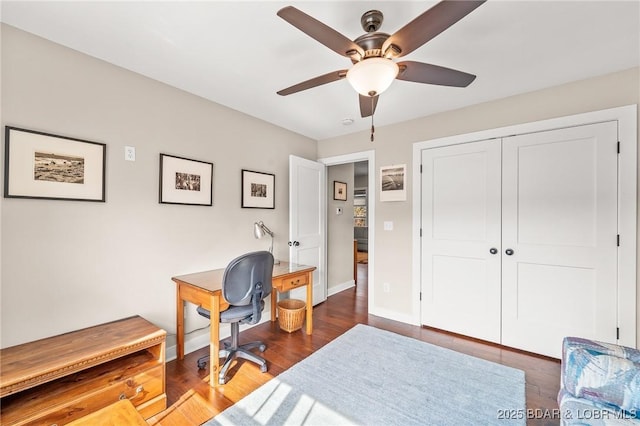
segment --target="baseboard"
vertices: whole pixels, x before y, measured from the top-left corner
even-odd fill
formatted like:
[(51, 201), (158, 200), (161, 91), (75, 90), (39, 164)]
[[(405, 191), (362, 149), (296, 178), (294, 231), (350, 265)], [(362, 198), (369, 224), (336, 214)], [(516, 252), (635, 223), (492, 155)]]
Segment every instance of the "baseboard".
[(412, 325), (419, 326), (420, 324), (412, 315), (404, 314), (399, 314), (398, 312), (377, 308), (369, 310), (369, 314), (396, 321)]
[(349, 280), (349, 281), (330, 287), (327, 290), (327, 295), (328, 297), (338, 293), (347, 289), (355, 287), (355, 281), (353, 280)]

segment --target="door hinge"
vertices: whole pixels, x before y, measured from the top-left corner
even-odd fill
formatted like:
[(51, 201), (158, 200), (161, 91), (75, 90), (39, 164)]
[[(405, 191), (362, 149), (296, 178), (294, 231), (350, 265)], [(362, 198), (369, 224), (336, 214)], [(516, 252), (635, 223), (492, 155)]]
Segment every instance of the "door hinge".
[(422, 238), (422, 228), (420, 228), (419, 233), (420, 238)]
[(621, 144), (619, 140), (617, 143), (617, 153), (619, 154), (621, 151)]
[(620, 331), (619, 327), (617, 328), (616, 329), (616, 340), (619, 340), (620, 338)]
[(422, 301), (422, 292), (420, 292), (419, 295), (419, 300)]
[(620, 244), (620, 234), (617, 234), (617, 245), (619, 248)]
[(421, 175), (422, 173), (423, 168), (421, 167), (423, 167), (421, 163), (420, 165), (420, 171)]

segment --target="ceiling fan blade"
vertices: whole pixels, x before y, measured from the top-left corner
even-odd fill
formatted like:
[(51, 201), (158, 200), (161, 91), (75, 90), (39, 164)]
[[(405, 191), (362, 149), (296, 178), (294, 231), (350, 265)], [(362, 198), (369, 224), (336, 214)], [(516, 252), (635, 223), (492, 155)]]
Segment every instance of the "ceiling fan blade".
[(375, 111), (379, 97), (378, 95), (374, 96), (373, 98), (368, 96), (359, 95), (359, 102), (361, 114), (363, 118), (373, 115)]
[(305, 81), (284, 89), (277, 92), (278, 95), (284, 96), (305, 90), (325, 84), (345, 78), (348, 70), (340, 70), (338, 71), (334, 71)]
[(330, 27), (292, 6), (288, 6), (278, 10), (277, 15), (311, 37), (342, 56), (349, 57), (359, 60), (364, 56), (364, 51), (356, 44), (351, 40)]
[(440, 66), (414, 61), (405, 61), (397, 63), (400, 69), (396, 79), (421, 83), (457, 87), (466, 87), (476, 79), (475, 75)]
[(389, 37), (384, 43), (382, 47), (382, 52), (386, 52), (392, 44), (401, 50), (397, 53), (394, 48), (390, 52), (391, 56), (396, 57), (404, 56), (418, 48), (460, 20), (485, 2), (486, 0), (463, 1), (449, 0), (444, 0), (429, 9)]

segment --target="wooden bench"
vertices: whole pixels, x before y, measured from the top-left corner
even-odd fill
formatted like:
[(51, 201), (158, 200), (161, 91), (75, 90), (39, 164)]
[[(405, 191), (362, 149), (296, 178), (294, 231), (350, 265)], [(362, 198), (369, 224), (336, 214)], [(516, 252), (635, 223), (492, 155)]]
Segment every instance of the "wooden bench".
[(1, 425), (65, 424), (108, 406), (120, 400), (128, 399), (144, 418), (149, 418), (166, 408), (165, 377), (165, 344), (166, 332), (138, 316), (124, 319), (0, 350), (0, 421)]

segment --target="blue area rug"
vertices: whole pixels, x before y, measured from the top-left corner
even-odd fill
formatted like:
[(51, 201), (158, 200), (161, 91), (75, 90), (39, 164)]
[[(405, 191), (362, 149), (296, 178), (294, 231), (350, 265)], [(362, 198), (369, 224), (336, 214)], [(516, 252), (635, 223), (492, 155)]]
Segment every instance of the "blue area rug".
[(490, 425), (525, 424), (525, 420), (504, 420), (504, 413), (525, 414), (525, 381), (524, 372), (426, 343), (390, 332), (359, 324), (305, 359), (263, 385), (204, 425), (405, 425)]

